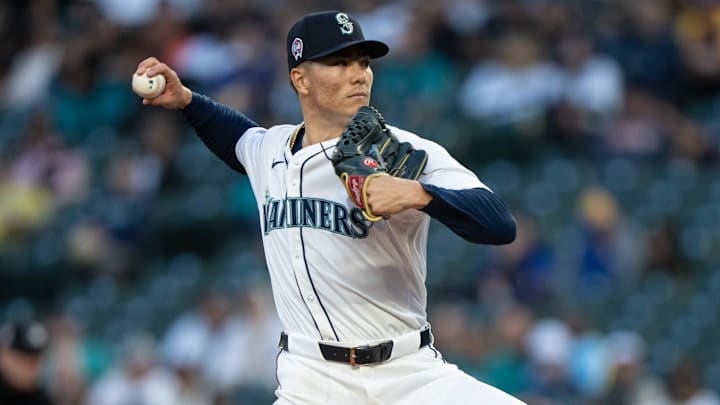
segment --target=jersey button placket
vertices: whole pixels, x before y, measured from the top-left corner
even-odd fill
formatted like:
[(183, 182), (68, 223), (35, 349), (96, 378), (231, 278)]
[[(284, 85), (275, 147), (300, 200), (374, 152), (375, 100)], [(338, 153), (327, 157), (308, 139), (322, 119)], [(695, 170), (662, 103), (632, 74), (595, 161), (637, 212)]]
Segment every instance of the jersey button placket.
[[(298, 227), (291, 230), (290, 239), (290, 249), (292, 260), (292, 264), (295, 274), (300, 294), (317, 325), (321, 336), (323, 340), (335, 340), (333, 330), (316, 294), (310, 278), (302, 247), (303, 242), (301, 228)], [(293, 156), (287, 171), (286, 184), (288, 197), (301, 197), (301, 184), (300, 179), (303, 159)], [(300, 206), (296, 209), (301, 210)]]
[(287, 175), (287, 186), (288, 192), (290, 196), (299, 197), (300, 192), (299, 188), (300, 166), (300, 161), (294, 161), (288, 170)]

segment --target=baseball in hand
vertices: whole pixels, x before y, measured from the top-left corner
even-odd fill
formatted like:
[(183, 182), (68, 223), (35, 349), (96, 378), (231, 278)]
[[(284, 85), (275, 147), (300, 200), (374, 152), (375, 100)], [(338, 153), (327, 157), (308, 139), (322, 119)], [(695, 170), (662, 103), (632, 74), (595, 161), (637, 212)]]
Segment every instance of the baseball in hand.
[(149, 77), (145, 74), (139, 75), (135, 73), (132, 79), (132, 88), (135, 93), (144, 98), (151, 99), (159, 96), (164, 90), (166, 81), (164, 76), (161, 74), (156, 74), (155, 76)]

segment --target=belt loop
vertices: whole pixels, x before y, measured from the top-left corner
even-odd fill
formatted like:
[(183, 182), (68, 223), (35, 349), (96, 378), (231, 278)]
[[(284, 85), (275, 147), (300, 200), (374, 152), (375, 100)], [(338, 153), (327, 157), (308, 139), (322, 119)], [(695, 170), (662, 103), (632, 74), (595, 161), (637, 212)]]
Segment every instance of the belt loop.
[(285, 332), (281, 332), (281, 335), (280, 340), (278, 343), (278, 348), (282, 350), (289, 351), (288, 346), (288, 336)]
[(421, 348), (428, 345), (432, 343), (433, 338), (431, 333), (430, 328), (428, 328), (420, 332), (420, 339), (419, 348)]

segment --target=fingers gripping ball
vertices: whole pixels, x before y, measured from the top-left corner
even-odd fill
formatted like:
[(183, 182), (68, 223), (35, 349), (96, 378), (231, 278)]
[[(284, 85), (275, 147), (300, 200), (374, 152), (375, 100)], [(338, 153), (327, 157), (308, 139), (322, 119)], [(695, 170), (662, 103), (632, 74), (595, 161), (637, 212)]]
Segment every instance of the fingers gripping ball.
[(331, 159), (336, 173), (342, 181), (350, 198), (362, 211), (367, 220), (377, 221), (383, 217), (373, 214), (367, 203), (367, 185), (371, 177), (382, 175), (389, 175), (414, 180), (419, 177), (427, 161), (427, 155), (425, 151), (414, 149), (408, 142), (399, 142), (387, 127), (381, 114), (375, 109), (371, 107), (362, 107), (350, 121), (340, 137)]
[(160, 74), (150, 77), (145, 74), (139, 75), (135, 73), (132, 79), (132, 88), (135, 93), (144, 98), (151, 99), (157, 97), (162, 94), (165, 88), (166, 81), (164, 76)]

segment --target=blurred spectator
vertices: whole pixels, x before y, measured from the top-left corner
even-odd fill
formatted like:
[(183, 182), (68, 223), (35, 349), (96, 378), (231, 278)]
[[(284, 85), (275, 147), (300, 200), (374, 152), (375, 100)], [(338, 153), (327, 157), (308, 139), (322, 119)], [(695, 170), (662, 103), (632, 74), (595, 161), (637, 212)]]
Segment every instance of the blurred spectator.
[(548, 132), (549, 138), (579, 144), (577, 146), (592, 145), (589, 135), (595, 135), (597, 129), (605, 125), (607, 121), (622, 111), (624, 90), (622, 71), (616, 62), (608, 56), (597, 53), (592, 39), (585, 33), (573, 33), (560, 37), (557, 47), (560, 72), (562, 76), (563, 90), (558, 104), (552, 107)]
[(560, 38), (557, 48), (561, 71), (564, 77), (563, 100), (579, 109), (595, 115), (599, 118), (606, 118), (617, 114), (623, 106), (622, 101), (624, 87), (622, 73), (618, 64), (611, 58), (606, 55), (598, 53), (592, 39), (585, 33), (572, 33)]
[[(137, 149), (133, 143), (117, 145), (107, 163), (106, 186), (104, 193), (93, 196), (91, 209), (71, 226), (68, 233), (68, 259), (71, 264), (83, 270), (90, 270), (128, 275), (136, 267), (145, 234), (148, 230), (145, 225), (149, 213), (150, 201), (160, 186), (164, 171), (160, 157)], [(159, 149), (167, 147), (163, 144), (149, 145), (157, 149), (157, 153), (172, 153)], [(148, 142), (154, 141), (150, 137)]]
[(49, 335), (45, 327), (37, 322), (9, 323), (0, 327), (0, 403), (6, 405), (42, 405), (53, 404), (45, 388), (41, 383), (40, 377), (42, 368), (42, 357), (49, 341)]
[(164, 16), (168, 14), (175, 13), (185, 18), (188, 18), (199, 12), (200, 7), (202, 6), (203, 0), (94, 0), (102, 14), (112, 21), (122, 25), (133, 26), (147, 24), (159, 15)]
[(678, 364), (669, 374), (667, 378), (667, 383), (668, 389), (676, 405), (720, 405), (720, 396), (711, 389), (703, 384), (701, 377), (696, 365), (692, 361), (685, 359)]
[[(552, 404), (564, 404), (577, 403), (580, 398), (580, 392), (571, 383), (569, 373), (570, 357), (574, 342), (574, 338), (568, 326), (561, 320), (549, 318), (538, 320), (532, 327), (526, 336), (525, 342), (532, 378), (533, 385), (531, 395), (536, 395)], [(528, 403), (535, 403), (531, 398)]]
[[(57, 80), (51, 90), (50, 103), (54, 125), (70, 145), (84, 142), (99, 129), (119, 127), (129, 119), (138, 105), (137, 98), (130, 89), (126, 81), (120, 82), (119, 79), (105, 74), (103, 62), (108, 50), (101, 48), (103, 44), (98, 39), (105, 39), (97, 34), (97, 38), (79, 37), (68, 40)], [(101, 19), (94, 23), (99, 24)], [(112, 37), (107, 41), (113, 41)]]
[(101, 343), (87, 337), (79, 321), (69, 314), (59, 314), (51, 318), (49, 326), (52, 340), (47, 352), (47, 361), (45, 374), (52, 397), (57, 405), (74, 405), (83, 403), (86, 390), (90, 383), (100, 376), (109, 365), (111, 358), (107, 348)]
[(532, 9), (537, 7), (537, 5), (545, 2), (537, 2), (532, 5), (522, 0), (509, 0), (505, 1), (491, 1), (493, 10), (491, 19), (488, 23), (488, 30), (495, 34), (507, 30), (525, 29), (529, 28), (534, 31), (537, 29), (533, 16)]
[(604, 188), (593, 186), (585, 189), (578, 197), (577, 205), (579, 220), (578, 246), (570, 254), (574, 255), (574, 267), (577, 271), (575, 287), (585, 294), (606, 294), (615, 287), (629, 283), (637, 278), (641, 269), (641, 254), (643, 247), (643, 236), (640, 231), (629, 218), (625, 217), (615, 197)]
[[(440, 52), (450, 58), (454, 67), (458, 69), (458, 86), (465, 78), (467, 70), (473, 67), (475, 63), (486, 58), (490, 52), (491, 42), (485, 28), (492, 15), (488, 2), (475, 0), (468, 1), (464, 0), (455, 0), (440, 10), (440, 15), (434, 17), (431, 33), (432, 46), (436, 52)], [(455, 108), (457, 108), (458, 101), (455, 101)], [(458, 100), (455, 94), (452, 99)]]
[(527, 215), (515, 214), (517, 225), (517, 235), (515, 241), (511, 244), (496, 248), (495, 266), (499, 268), (500, 273), (508, 275), (512, 283), (513, 290), (517, 299), (521, 302), (536, 306), (541, 306), (555, 293), (556, 283), (554, 270), (555, 262), (553, 252), (544, 239), (537, 234), (537, 225), (533, 219)]
[(117, 148), (108, 162), (107, 185), (109, 191), (119, 199), (126, 199), (130, 202), (147, 198), (157, 191), (162, 178), (162, 168), (158, 158), (154, 156), (144, 154), (134, 143), (130, 142)]
[(206, 92), (221, 102), (257, 117), (266, 117), (269, 112), (268, 97), (276, 76), (278, 56), (266, 50), (274, 48), (274, 43), (269, 42), (273, 34), (262, 15), (242, 13), (236, 18), (241, 21), (223, 19), (209, 29), (190, 33), (178, 39), (168, 51), (168, 59), (187, 80), (195, 81)]
[[(68, 230), (68, 234), (66, 238), (66, 259), (69, 265), (73, 266), (76, 270), (117, 273), (121, 273), (124, 269), (124, 262), (115, 258), (123, 252), (113, 250), (111, 238), (106, 228), (100, 222), (88, 220), (88, 221), (76, 223)], [(116, 267), (118, 263), (122, 267)]]
[(665, 391), (662, 382), (652, 374), (645, 364), (646, 346), (644, 339), (636, 333), (631, 331), (622, 330), (613, 332), (606, 337), (607, 352), (609, 356), (610, 365), (609, 376), (609, 385), (605, 392), (597, 401), (597, 405), (668, 405), (672, 403)]
[(257, 352), (258, 342), (247, 342), (246, 330), (242, 319), (234, 310), (232, 293), (221, 287), (214, 287), (206, 292), (197, 308), (190, 309), (173, 321), (165, 334), (162, 344), (162, 352), (165, 360), (179, 375), (196, 374), (214, 397), (225, 397), (242, 382), (243, 371), (246, 366), (244, 362), (248, 355), (247, 351), (250, 346)]
[(665, 100), (677, 101), (682, 81), (682, 67), (677, 45), (672, 34), (671, 19), (671, 6), (669, 0), (638, 0), (630, 2), (618, 3), (624, 13), (624, 18), (615, 37), (605, 38), (605, 48), (608, 53), (617, 59), (623, 69), (629, 87), (638, 88), (648, 92)]
[(587, 27), (587, 14), (594, 16), (593, 14), (595, 5), (584, 2), (566, 2), (544, 1), (538, 1), (536, 2), (526, 3), (524, 7), (534, 29), (538, 34), (538, 36), (542, 38), (549, 44), (558, 43), (562, 42), (564, 37), (571, 33), (576, 32)]
[[(184, 134), (178, 123), (178, 117), (166, 114), (159, 114), (155, 112), (149, 112), (141, 117), (139, 127), (141, 146), (131, 145), (131, 149), (140, 149), (139, 153), (135, 156), (130, 157), (129, 173), (123, 176), (119, 173), (114, 174), (120, 177), (124, 177), (131, 183), (121, 187), (117, 184), (112, 186), (118, 193), (122, 187), (128, 189), (123, 193), (134, 194), (142, 198), (151, 198), (164, 188), (173, 189), (181, 179), (178, 178), (179, 174), (175, 164), (181, 139)], [(120, 179), (112, 179), (111, 183), (120, 182)]]
[(401, 50), (404, 44), (404, 38), (411, 29), (412, 11), (407, 3), (400, 2), (385, 2), (377, 0), (371, 0), (354, 5), (359, 9), (352, 14), (363, 28), (365, 35), (372, 39), (384, 42), (393, 50)]
[(267, 26), (268, 22), (259, 15), (248, 15), (241, 24), (237, 24), (228, 30), (226, 41), (236, 65), (228, 75), (221, 77), (217, 81), (209, 83), (209, 91), (220, 100), (225, 103), (255, 116), (262, 120), (271, 120), (269, 93), (278, 72), (284, 70), (278, 69), (280, 57), (274, 54), (268, 54), (267, 50), (276, 48), (273, 39), (275, 34)]
[(688, 76), (686, 82), (692, 92), (692, 101), (706, 102), (715, 97), (720, 89), (720, 5), (713, 1), (701, 0), (680, 0), (679, 9), (675, 15), (675, 35), (680, 46), (680, 50)]
[(491, 1), (485, 0), (453, 0), (446, 3), (445, 9), (448, 28), (454, 31), (457, 35), (464, 36), (469, 36), (484, 25), (492, 16), (492, 12)]
[(452, 301), (445, 301), (435, 305), (432, 311), (429, 315), (429, 320), (433, 329), (434, 344), (443, 355), (443, 357), (452, 362), (461, 362), (463, 369), (469, 369), (469, 365), (465, 363), (466, 360), (465, 355), (469, 345), (473, 346), (472, 350), (475, 352), (485, 352), (488, 342), (482, 338), (482, 334), (477, 335), (479, 339), (469, 339), (470, 332), (474, 329), (472, 322), (467, 313), (466, 309), (462, 304)]
[(188, 367), (181, 367), (174, 370), (175, 377), (177, 378), (179, 386), (178, 400), (177, 405), (212, 405), (218, 403), (214, 398), (207, 386), (195, 369)]
[(108, 371), (90, 387), (87, 398), (88, 404), (93, 405), (113, 405), (136, 404), (171, 405), (178, 404), (180, 400), (178, 383), (172, 374), (160, 367), (156, 359), (155, 343), (153, 337), (144, 333), (129, 334), (123, 341), (116, 365)]
[(646, 243), (645, 272), (662, 271), (677, 275), (687, 275), (690, 271), (688, 264), (688, 260), (681, 248), (677, 228), (674, 224), (669, 221), (664, 221), (651, 228)]
[(25, 36), (25, 29), (27, 26), (24, 22), (22, 8), (19, 3), (3, 2), (0, 5), (0, 37), (5, 38), (15, 37), (19, 40), (13, 41), (1, 41), (0, 46), (0, 91), (5, 91), (5, 86), (9, 84), (5, 82), (5, 78), (9, 71), (14, 56), (21, 52), (25, 43), (21, 38)]
[(628, 89), (625, 101), (626, 108), (623, 115), (609, 125), (604, 135), (606, 144), (611, 153), (638, 157), (659, 155), (666, 150), (669, 137), (667, 127), (663, 125), (667, 117), (666, 111), (669, 107), (653, 97), (645, 91), (636, 88)]
[(588, 321), (588, 315), (584, 313), (582, 308), (573, 308), (564, 318), (571, 330), (574, 338), (574, 343), (571, 349), (569, 365), (569, 377), (572, 384), (580, 393), (582, 398), (596, 399), (602, 395), (607, 386), (609, 363), (607, 348), (604, 335), (594, 328)]
[(519, 304), (504, 308), (496, 313), (491, 330), (493, 334), (492, 342), (483, 365), (483, 372), (478, 378), (511, 394), (520, 395), (528, 394), (533, 389), (532, 374), (528, 361), (525, 343), (526, 338), (533, 326), (534, 316), (528, 307)]
[(64, 141), (54, 130), (49, 118), (44, 111), (39, 111), (31, 115), (31, 121), (20, 143), (17, 147), (18, 151), (12, 163), (12, 175), (19, 183), (46, 188), (51, 192), (54, 203), (61, 209), (63, 205), (82, 202), (88, 196), (91, 179), (90, 167), (87, 156), (80, 149), (67, 147)]
[(276, 342), (278, 334), (282, 327), (276, 313), (273, 299), (271, 293), (265, 285), (247, 285), (243, 291), (239, 293), (240, 299), (240, 307), (238, 313), (244, 329), (243, 337), (246, 347), (254, 347), (252, 351), (245, 352), (239, 362), (243, 367), (238, 377), (242, 385), (249, 386), (261, 386), (273, 392), (277, 384), (276, 377), (276, 370), (274, 362), (268, 360), (277, 356), (278, 351)]
[(49, 190), (42, 185), (33, 183), (23, 182), (12, 175), (10, 161), (0, 155), (0, 249), (23, 242), (50, 220), (53, 210), (53, 203)]
[(694, 161), (702, 161), (714, 152), (709, 150), (708, 137), (700, 127), (670, 104), (655, 97), (645, 90), (637, 88), (631, 88), (626, 93), (625, 104), (626, 108), (621, 116), (609, 123), (603, 133), (604, 140), (608, 153), (627, 156), (635, 158), (653, 159), (669, 155), (676, 155)]
[(452, 111), (454, 104), (449, 102), (453, 97), (459, 82), (457, 71), (447, 56), (433, 49), (429, 31), (422, 28), (432, 24), (433, 15), (417, 13), (405, 23), (409, 26), (395, 39), (400, 44), (389, 54), (387, 59), (377, 63), (373, 94), (379, 99), (390, 101), (379, 107), (385, 116), (389, 117), (391, 123), (398, 126), (409, 125), (424, 129), (428, 137), (447, 145), (452, 143), (448, 133), (436, 129), (438, 123)]
[(479, 62), (468, 75), (460, 89), (459, 100), (461, 110), (470, 117), (495, 125), (508, 125), (528, 123), (542, 118), (546, 108), (557, 100), (562, 90), (562, 78), (557, 66), (547, 61), (541, 43), (529, 33), (511, 32), (498, 38), (494, 47), (494, 55), (492, 59)]
[(160, 8), (161, 0), (95, 0), (98, 8), (109, 20), (125, 25), (139, 25), (148, 22), (154, 18)]
[(494, 314), (515, 303), (515, 293), (513, 289), (512, 282), (507, 275), (502, 273), (496, 269), (491, 269), (490, 271), (481, 273), (477, 283), (476, 299), (482, 309), (489, 314)]
[(5, 90), (5, 96), (2, 101), (2, 107), (22, 111), (35, 107), (46, 102), (46, 98), (52, 81), (58, 73), (63, 55), (63, 51), (59, 21), (55, 20), (52, 14), (53, 10), (46, 10), (41, 13), (36, 13), (35, 18), (29, 23), (30, 37), (30, 43), (14, 57), (7, 76), (7, 86)]

